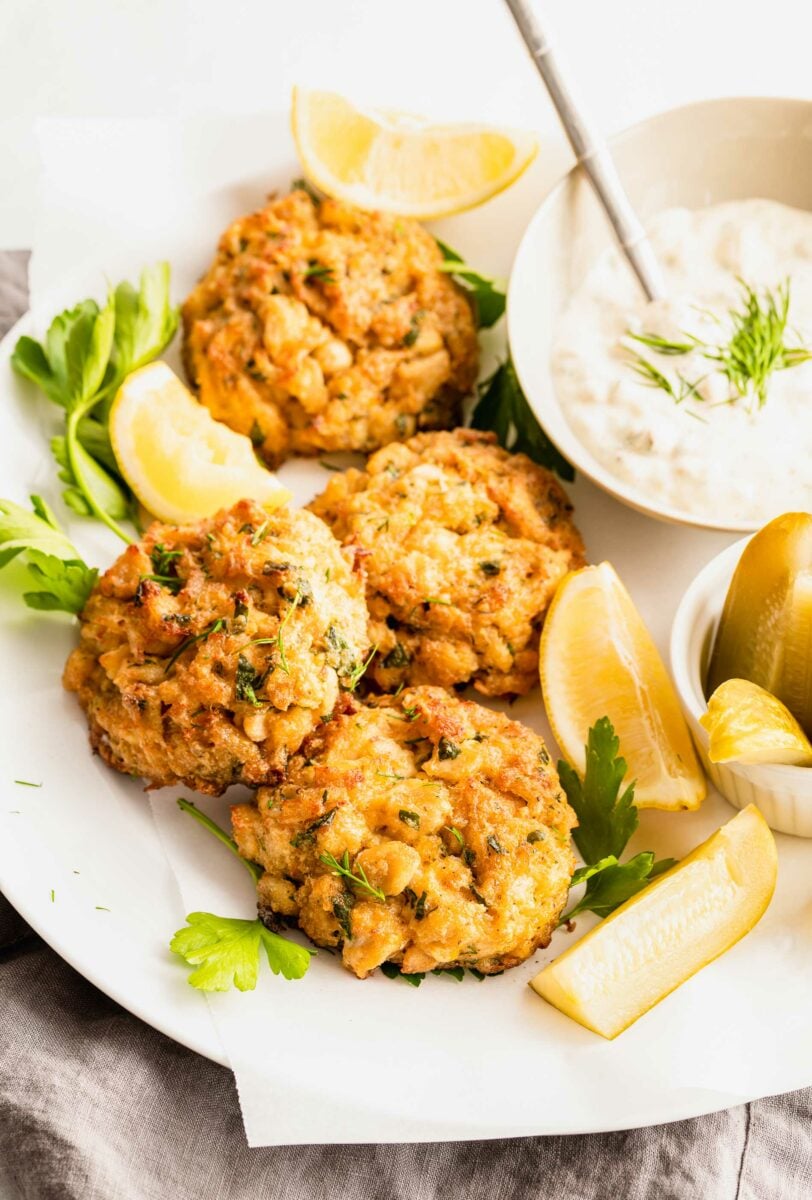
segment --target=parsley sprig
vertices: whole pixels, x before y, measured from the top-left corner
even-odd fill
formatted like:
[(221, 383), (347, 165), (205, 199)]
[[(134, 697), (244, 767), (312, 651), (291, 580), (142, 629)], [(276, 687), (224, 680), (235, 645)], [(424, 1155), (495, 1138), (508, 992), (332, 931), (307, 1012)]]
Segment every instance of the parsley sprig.
[(574, 469), (548, 438), (539, 425), (522, 390), (512, 362), (509, 356), (494, 372), (479, 385), (479, 398), (473, 410), (470, 423), (473, 428), (495, 432), (501, 446), (515, 453), (524, 453), (537, 463), (555, 472), (563, 479), (571, 481), (575, 478)]
[(51, 509), (41, 497), (33, 495), (31, 499), (33, 513), (9, 500), (0, 500), (0, 569), (19, 555), (23, 555), (29, 573), (38, 586), (38, 590), (24, 593), (23, 600), (30, 608), (47, 611), (62, 611), (77, 614), (81, 612), (98, 577), (98, 570), (87, 566), (61, 529)]
[[(170, 949), (194, 968), (188, 979), (190, 985), (202, 991), (228, 991), (233, 984), (239, 991), (253, 990), (257, 983), (261, 953), (263, 948), (271, 970), (289, 980), (303, 978), (314, 952), (271, 931), (258, 919), (252, 920), (224, 917), (204, 912), (193, 912), (186, 917), (187, 926), (176, 932), (170, 942)], [(235, 842), (211, 819), (191, 802), (178, 798), (178, 805), (231, 851), (246, 868), (255, 883), (262, 874), (262, 867), (241, 857)]]
[(602, 717), (589, 731), (586, 749), (586, 770), (582, 781), (568, 763), (559, 761), (558, 770), (563, 788), (579, 822), (573, 833), (573, 839), (586, 865), (575, 872), (570, 886), (586, 883), (585, 895), (561, 920), (562, 925), (581, 912), (590, 911), (604, 917), (645, 887), (654, 878), (675, 864), (673, 858), (656, 861), (653, 852), (645, 851), (622, 863), (618, 860), (638, 826), (638, 815), (634, 800), (634, 782), (621, 789), (628, 766), (619, 753), (619, 742), (609, 717)]
[[(566, 480), (574, 480), (574, 469), (549, 440), (539, 425), (522, 391), (509, 355), (479, 386), (479, 394), (470, 422), (473, 428), (494, 431), (504, 448), (516, 453), (523, 452), (536, 462), (554, 471)], [(444, 260), (439, 268), (453, 277), (455, 281), (469, 293), (474, 302), (479, 328), (489, 328), (496, 324), (505, 312), (506, 294), (495, 280), (471, 268), (458, 253), (436, 238)]]
[(169, 303), (169, 265), (162, 262), (142, 272), (139, 289), (124, 281), (108, 294), (107, 302), (101, 307), (95, 300), (85, 300), (55, 317), (41, 343), (25, 335), (18, 340), (11, 361), (16, 371), (36, 384), (64, 413), (65, 431), (50, 443), (59, 469), (59, 478), (67, 485), (62, 498), (74, 512), (100, 520), (127, 543), (132, 540), (119, 523), (130, 515), (133, 497), (119, 472), (109, 440), (107, 422), (113, 398), (125, 376), (158, 356), (173, 337), (177, 326), (177, 311)]
[(493, 279), (477, 271), (466, 264), (460, 255), (439, 239), (435, 239), (444, 257), (439, 269), (449, 274), (471, 297), (475, 306), (479, 328), (490, 328), (503, 316), (506, 305), (506, 295)]

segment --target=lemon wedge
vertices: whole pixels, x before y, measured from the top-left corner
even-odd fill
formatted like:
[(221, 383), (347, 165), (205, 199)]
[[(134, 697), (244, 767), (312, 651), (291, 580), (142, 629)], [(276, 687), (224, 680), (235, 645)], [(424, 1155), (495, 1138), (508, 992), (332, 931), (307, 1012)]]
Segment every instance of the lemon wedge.
[(777, 873), (777, 855), (774, 837), (760, 812), (751, 804), (676, 865), (616, 910), (533, 979), (530, 985), (538, 994), (568, 1016), (607, 1039), (615, 1037), (695, 973), (730, 948), (757, 924), (773, 896)]
[(585, 767), (585, 745), (590, 727), (604, 715), (612, 721), (628, 768), (628, 778), (636, 780), (635, 801), (638, 806), (672, 810), (697, 808), (706, 795), (706, 786), (674, 688), (650, 635), (633, 602), (611, 565), (606, 562), (574, 572), (563, 579), (546, 618), (540, 646), (540, 676), (547, 716), (564, 757), (583, 775)]
[(708, 710), (699, 720), (709, 734), (709, 759), (715, 763), (726, 762), (788, 764), (803, 766), (812, 766), (812, 745), (799, 724), (784, 704), (764, 689), (747, 680), (731, 679), (720, 685), (713, 693), (708, 703)]
[(213, 420), (207, 409), (198, 403), (167, 364), (155, 361), (128, 376), (119, 389), (110, 412), (109, 429), (112, 446), (122, 474), (143, 506), (160, 520), (180, 524), (209, 516), (243, 498), (256, 500), (272, 511), (292, 498), (275, 476), (258, 464), (250, 439)]
[(530, 133), (471, 124), (435, 125), (422, 118), (387, 110), (361, 110), (337, 93), (295, 87), (292, 99), (292, 132), (304, 171), (312, 182), (329, 195), (365, 209), (375, 209), (426, 220), (456, 213), (483, 203), (512, 184), (531, 162), (537, 151), (537, 140)]

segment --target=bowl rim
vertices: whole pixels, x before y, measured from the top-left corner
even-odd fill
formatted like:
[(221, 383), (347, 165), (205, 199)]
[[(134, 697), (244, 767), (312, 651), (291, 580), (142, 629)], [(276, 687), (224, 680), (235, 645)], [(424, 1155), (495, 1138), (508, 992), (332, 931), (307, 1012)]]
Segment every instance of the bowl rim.
[[(709, 560), (700, 570), (688, 586), (679, 602), (672, 624), (669, 645), (671, 675), (684, 711), (688, 716), (694, 737), (700, 737), (706, 749), (709, 737), (698, 719), (707, 711), (707, 700), (703, 689), (700, 657), (709, 630), (714, 626), (721, 611), (729, 582), (745, 547), (751, 539), (750, 535), (734, 542)], [(812, 778), (812, 769), (791, 764), (761, 763), (749, 764), (732, 761), (717, 765), (765, 784), (767, 775), (776, 786), (802, 779), (808, 784)], [(705, 624), (700, 637), (694, 637), (704, 609)]]
[[(696, 528), (736, 533), (753, 533), (764, 523), (760, 520), (738, 521), (720, 520), (653, 502), (631, 485), (617, 478), (593, 457), (585, 445), (570, 427), (559, 404), (555, 401), (555, 429), (547, 428), (550, 414), (544, 401), (536, 398), (527, 386), (527, 377), (513, 355), (513, 345), (522, 341), (516, 336), (518, 321), (516, 314), (523, 304), (517, 299), (519, 273), (516, 268), (525, 259), (541, 225), (546, 221), (549, 211), (575, 179), (584, 179), (583, 167), (577, 161), (547, 191), (523, 232), (512, 263), (506, 301), (506, 323), (508, 347), (521, 386), (530, 407), (545, 433), (574, 468), (611, 496), (637, 511), (664, 522)], [(806, 109), (812, 118), (812, 99), (793, 97), (741, 95), (716, 97), (663, 108), (609, 136), (606, 141), (612, 150), (645, 129), (669, 118), (696, 110), (719, 109), (733, 105), (754, 105), (764, 109), (791, 106), (800, 111)]]

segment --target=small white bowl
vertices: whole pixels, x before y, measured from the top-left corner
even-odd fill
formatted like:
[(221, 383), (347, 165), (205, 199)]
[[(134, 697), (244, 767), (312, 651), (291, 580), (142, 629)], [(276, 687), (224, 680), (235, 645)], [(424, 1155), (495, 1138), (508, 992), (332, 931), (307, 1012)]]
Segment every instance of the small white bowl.
[[(670, 207), (698, 208), (721, 202), (761, 197), (802, 209), (812, 209), (812, 100), (739, 98), (704, 101), (663, 112), (610, 139), (610, 145), (631, 201), (643, 221)], [(576, 167), (548, 194), (526, 229), (515, 258), (509, 286), (507, 309), (508, 334), (514, 365), (530, 406), (549, 437), (576, 469), (617, 499), (646, 514), (673, 523), (739, 532), (751, 531), (764, 522), (722, 520), (713, 512), (698, 514), (673, 508), (617, 476), (600, 463), (572, 430), (556, 396), (550, 368), (551, 348), (558, 320), (593, 263), (613, 241), (608, 222), (582, 170)]]
[(704, 681), (717, 627), (731, 579), (748, 539), (742, 539), (711, 560), (696, 577), (685, 593), (677, 610), (672, 628), (670, 651), (672, 675), (694, 740), (706, 771), (715, 787), (731, 804), (740, 809), (754, 802), (774, 830), (802, 837), (812, 837), (812, 768), (783, 765), (748, 765), (735, 763), (713, 764), (708, 757), (709, 737), (698, 720), (707, 710)]

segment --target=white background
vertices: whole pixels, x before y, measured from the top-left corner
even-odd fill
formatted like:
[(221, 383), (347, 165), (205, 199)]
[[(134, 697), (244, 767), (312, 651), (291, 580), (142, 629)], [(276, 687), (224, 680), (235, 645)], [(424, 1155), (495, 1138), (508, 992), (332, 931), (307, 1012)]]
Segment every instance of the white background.
[[(227, 0), (0, 0), (0, 248), (26, 247), (32, 241), (37, 192), (37, 154), (33, 121), (42, 116), (162, 117), (254, 113), (286, 107), (293, 82), (336, 88), (376, 101), (440, 116), (527, 125), (557, 138), (556, 119), (500, 0)], [(764, 94), (812, 97), (812, 3), (802, 0), (536, 0), (601, 127), (610, 133), (655, 111), (690, 100), (725, 95)], [(560, 170), (560, 156), (550, 152), (551, 174)]]

